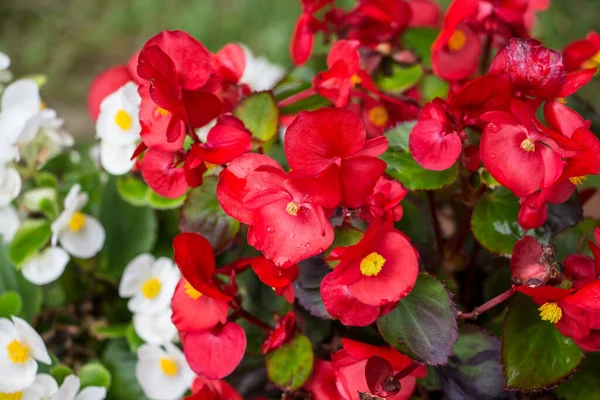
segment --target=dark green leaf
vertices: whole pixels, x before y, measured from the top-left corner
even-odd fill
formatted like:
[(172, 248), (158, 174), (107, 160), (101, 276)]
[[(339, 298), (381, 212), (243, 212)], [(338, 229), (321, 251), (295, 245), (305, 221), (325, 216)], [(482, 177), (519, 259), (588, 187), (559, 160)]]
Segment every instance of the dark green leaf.
[(567, 400), (597, 399), (600, 393), (600, 353), (588, 353), (581, 367), (570, 380), (562, 384), (555, 389), (556, 394), (561, 398)]
[(392, 177), (398, 180), (409, 190), (421, 190), (438, 189), (454, 182), (457, 175), (457, 169), (456, 164), (448, 169), (443, 171), (433, 171), (427, 170), (416, 163), (408, 151), (388, 149), (380, 158), (387, 163), (387, 167), (386, 172)]
[(588, 241), (593, 239), (593, 229), (600, 226), (600, 222), (589, 218), (576, 225), (558, 234), (552, 241), (556, 248), (556, 260), (564, 260), (567, 256), (576, 252), (590, 256), (592, 255), (588, 245)]
[(42, 302), (42, 292), (40, 288), (26, 280), (22, 275), (8, 259), (8, 252), (4, 244), (0, 243), (0, 294), (5, 293), (10, 291), (19, 293), (22, 303), (21, 317), (26, 320), (31, 321), (41, 308)]
[(111, 177), (105, 187), (101, 203), (99, 218), (106, 232), (106, 239), (104, 247), (100, 254), (101, 262), (98, 272), (107, 275), (116, 281), (120, 278), (125, 267), (133, 258), (141, 253), (150, 252), (156, 240), (157, 232), (157, 224), (155, 212), (150, 207), (135, 207), (125, 201), (119, 196), (116, 186), (116, 178)]
[(380, 73), (376, 75), (375, 80), (376, 85), (383, 91), (395, 94), (400, 94), (415, 85), (423, 75), (423, 68), (418, 64), (410, 66), (403, 66), (396, 64), (392, 64), (390, 74)]
[(505, 316), (502, 339), (502, 360), (504, 367), (505, 385), (509, 388), (527, 391), (547, 388), (556, 384), (570, 375), (580, 364), (585, 353), (575, 344), (573, 340), (562, 335), (553, 324), (540, 318), (537, 305), (529, 298), (518, 293), (511, 303), (508, 312)]
[(0, 318), (9, 318), (12, 316), (17, 316), (20, 314), (22, 307), (22, 301), (21, 296), (16, 292), (12, 291), (8, 291), (0, 294)]
[(378, 319), (377, 323), (380, 331), (386, 342), (402, 351), (413, 359), (433, 365), (442, 365), (446, 364), (458, 335), (458, 330), (456, 321), (457, 311), (449, 293), (441, 282), (431, 275), (425, 274), (420, 274), (415, 286), (408, 296), (401, 300), (396, 308), (386, 315)]
[(275, 137), (277, 133), (279, 115), (279, 111), (274, 96), (269, 92), (260, 92), (251, 95), (244, 99), (234, 110), (234, 115), (242, 121), (247, 129), (252, 133), (252, 137), (264, 143), (269, 141)]
[(137, 359), (136, 355), (130, 352), (126, 342), (123, 340), (116, 340), (110, 342), (107, 346), (102, 357), (102, 361), (112, 376), (112, 383), (107, 398), (113, 400), (147, 400), (144, 395), (135, 375)]
[(89, 363), (83, 366), (79, 369), (78, 373), (79, 379), (80, 377), (81, 389), (89, 386), (104, 387), (108, 390), (111, 385), (111, 374), (102, 364), (95, 362), (92, 363)]
[(222, 209), (218, 202), (216, 195), (216, 186), (218, 181), (218, 177), (207, 177), (204, 181), (203, 185), (190, 191), (181, 211), (180, 228), (181, 232), (197, 232), (204, 236), (211, 244), (217, 252), (222, 249), (230, 243), (238, 232), (240, 227), (240, 223), (226, 214)]
[(12, 263), (18, 266), (24, 262), (29, 257), (36, 253), (49, 242), (51, 235), (51, 223), (45, 220), (26, 220), (21, 226), (15, 235), (9, 249), (9, 257)]
[(320, 284), (322, 280), (330, 271), (326, 263), (322, 257), (313, 257), (299, 262), (299, 267), (300, 273), (298, 278), (294, 284), (295, 295), (298, 303), (312, 315), (321, 319), (333, 319), (324, 308), (320, 291)]
[(413, 51), (422, 61), (427, 68), (431, 68), (431, 47), (438, 34), (437, 30), (429, 28), (413, 28), (406, 31), (402, 37), (402, 41), (405, 47)]
[(297, 335), (291, 342), (273, 351), (267, 355), (266, 360), (267, 374), (270, 380), (277, 386), (283, 389), (296, 390), (300, 388), (308, 379), (312, 371), (314, 360), (314, 356), (310, 340), (305, 335)]

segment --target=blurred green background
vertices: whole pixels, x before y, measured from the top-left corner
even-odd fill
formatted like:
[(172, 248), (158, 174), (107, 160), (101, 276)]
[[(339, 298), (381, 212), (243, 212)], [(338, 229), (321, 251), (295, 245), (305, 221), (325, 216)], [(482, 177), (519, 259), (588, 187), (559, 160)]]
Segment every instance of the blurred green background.
[[(247, 44), (254, 52), (282, 65), (289, 66), (288, 45), (294, 23), (300, 12), (300, 0), (0, 0), (0, 50), (10, 55), (16, 76), (34, 73), (44, 73), (50, 78), (43, 92), (44, 99), (67, 120), (67, 127), (75, 136), (91, 135), (94, 129), (86, 111), (86, 94), (90, 83), (96, 75), (112, 65), (124, 62), (152, 36), (164, 29), (183, 29), (202, 41), (213, 52), (229, 42), (242, 42)], [(585, 36), (589, 30), (600, 29), (600, 0), (552, 0), (550, 10), (539, 14), (534, 33), (550, 47), (561, 48), (570, 41)], [(600, 91), (598, 86), (592, 86), (583, 93), (592, 96)], [(442, 0), (445, 6), (450, 0)]]

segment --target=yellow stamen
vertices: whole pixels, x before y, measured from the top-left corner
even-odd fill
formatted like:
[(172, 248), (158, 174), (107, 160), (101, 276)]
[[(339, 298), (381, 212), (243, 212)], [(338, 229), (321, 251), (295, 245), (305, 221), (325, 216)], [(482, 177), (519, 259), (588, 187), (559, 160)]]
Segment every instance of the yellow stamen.
[(591, 57), (587, 60), (582, 63), (581, 67), (585, 69), (594, 68), (598, 67), (600, 64), (600, 51), (598, 51)]
[(74, 232), (78, 232), (84, 227), (86, 223), (86, 219), (84, 214), (80, 212), (74, 212), (69, 221), (69, 229)]
[(161, 357), (159, 361), (160, 363), (160, 367), (163, 373), (166, 375), (171, 377), (177, 375), (179, 368), (177, 364), (177, 363), (170, 359), (165, 357)]
[(569, 180), (573, 185), (582, 185), (583, 183), (583, 181), (587, 180), (587, 176), (576, 176), (574, 177), (570, 177)]
[(564, 105), (568, 104), (567, 103), (567, 102), (566, 98), (562, 97), (563, 98), (556, 98), (556, 101)]
[(156, 112), (160, 115), (165, 116), (169, 114), (169, 110), (168, 112), (167, 110), (160, 107), (157, 107)]
[(452, 51), (459, 51), (463, 49), (466, 43), (467, 38), (465, 33), (462, 30), (458, 29), (454, 31), (448, 42), (448, 48)]
[(535, 148), (535, 143), (532, 139), (528, 138), (527, 138), (523, 140), (520, 145), (520, 148), (527, 152), (534, 152), (536, 147)]
[(554, 301), (549, 303), (545, 303), (537, 309), (540, 311), (540, 316), (542, 320), (547, 321), (554, 323), (558, 322), (562, 317), (562, 310)]
[(190, 283), (186, 281), (184, 286), (185, 292), (188, 296), (194, 300), (196, 300), (202, 296), (203, 294), (194, 288)]
[(42, 101), (40, 105), (40, 111), (42, 111), (46, 109), (47, 107), (46, 103)]
[(387, 123), (389, 119), (389, 116), (385, 107), (380, 105), (378, 105), (369, 110), (368, 117), (373, 124), (378, 127), (384, 127)]
[(118, 127), (123, 130), (127, 130), (131, 129), (132, 125), (132, 119), (130, 115), (125, 110), (121, 109), (120, 109), (115, 116), (115, 122)]
[(8, 344), (7, 347), (8, 356), (11, 361), (16, 364), (23, 364), (29, 360), (30, 360), (29, 350), (29, 346), (23, 344), (19, 341), (15, 339)]
[(362, 79), (356, 74), (354, 74), (350, 79), (352, 86), (355, 86), (361, 83), (362, 81)]
[(142, 288), (142, 292), (145, 297), (149, 299), (155, 298), (160, 292), (161, 288), (161, 283), (159, 279), (157, 278), (152, 278), (143, 283)]
[(363, 276), (377, 276), (381, 271), (386, 261), (386, 259), (376, 252), (373, 252), (368, 255), (364, 257), (360, 264), (360, 270)]
[(287, 204), (286, 209), (286, 211), (289, 215), (296, 216), (300, 208), (300, 205), (297, 203), (293, 201), (291, 201)]
[(21, 400), (22, 398), (22, 392), (17, 392), (13, 393), (0, 393), (0, 400)]

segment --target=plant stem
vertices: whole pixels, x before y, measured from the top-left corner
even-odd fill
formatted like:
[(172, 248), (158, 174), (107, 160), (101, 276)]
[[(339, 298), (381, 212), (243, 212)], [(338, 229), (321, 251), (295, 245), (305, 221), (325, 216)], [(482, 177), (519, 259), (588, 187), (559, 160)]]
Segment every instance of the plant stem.
[(514, 295), (515, 291), (512, 286), (510, 289), (502, 293), (480, 306), (475, 308), (471, 313), (465, 313), (459, 312), (459, 317), (463, 319), (475, 319), (481, 314), (485, 312), (508, 299)]
[(492, 45), (493, 40), (492, 39), (492, 35), (488, 34), (484, 42), (484, 48), (482, 53), (482, 57), (480, 61), (480, 74), (484, 76), (487, 72), (489, 68), (491, 55)]
[(239, 305), (232, 303), (232, 305), (236, 311), (233, 316), (244, 318), (243, 319), (263, 330), (268, 331), (272, 329), (272, 327), (245, 310)]
[(300, 101), (313, 95), (316, 93), (313, 87), (310, 87), (285, 99), (280, 101), (277, 106), (279, 107), (277, 108), (282, 108), (290, 105), (296, 102)]
[(438, 216), (435, 205), (435, 196), (434, 191), (427, 191), (428, 202), (432, 220), (437, 250), (441, 252), (443, 248), (444, 242), (442, 237), (441, 228)]
[(420, 366), (420, 364), (415, 361), (414, 360), (411, 364), (396, 374), (394, 376), (395, 379), (400, 380), (408, 375), (413, 372), (416, 368)]

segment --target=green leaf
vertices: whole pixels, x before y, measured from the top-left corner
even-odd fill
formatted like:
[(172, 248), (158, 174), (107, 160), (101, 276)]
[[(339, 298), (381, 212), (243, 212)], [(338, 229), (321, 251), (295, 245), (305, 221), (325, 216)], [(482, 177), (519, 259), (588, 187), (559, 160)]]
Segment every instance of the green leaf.
[(127, 343), (123, 340), (110, 341), (105, 350), (102, 359), (102, 363), (106, 366), (112, 377), (112, 383), (107, 398), (113, 400), (146, 400), (141, 388), (138, 383), (135, 373), (137, 361), (136, 355), (130, 352)]
[(179, 208), (186, 200), (186, 195), (173, 199), (168, 198), (161, 196), (152, 190), (150, 188), (147, 193), (147, 201), (150, 206), (155, 209), (160, 210), (166, 210)]
[(279, 111), (274, 96), (269, 92), (258, 92), (247, 97), (234, 109), (234, 115), (240, 119), (248, 130), (252, 133), (252, 137), (264, 143), (269, 141), (276, 136), (278, 127)]
[(213, 248), (217, 252), (222, 249), (230, 243), (238, 232), (240, 228), (240, 223), (226, 214), (222, 209), (218, 202), (216, 195), (216, 186), (218, 181), (218, 177), (207, 177), (204, 181), (203, 185), (190, 191), (181, 211), (180, 228), (181, 232), (197, 232), (204, 236), (211, 244)]
[(393, 64), (389, 75), (382, 73), (377, 74), (375, 78), (375, 83), (381, 90), (395, 94), (400, 94), (415, 85), (423, 75), (423, 68), (418, 64), (410, 66), (402, 66), (397, 64)]
[(561, 398), (566, 400), (597, 399), (600, 392), (600, 353), (594, 352), (596, 353), (588, 353), (581, 367), (572, 378), (555, 389), (556, 394)]
[(593, 232), (596, 227), (600, 226), (600, 222), (589, 218), (588, 218), (580, 223), (564, 231), (556, 236), (552, 241), (556, 248), (556, 260), (564, 260), (569, 255), (575, 252), (587, 255), (592, 256), (591, 252), (587, 243), (589, 240), (593, 240)]
[(63, 364), (59, 364), (51, 367), (49, 371), (51, 376), (55, 379), (59, 386), (60, 385), (61, 385), (66, 377), (73, 374), (73, 370), (67, 366)]
[(0, 243), (0, 294), (10, 292), (14, 292), (19, 293), (22, 303), (21, 317), (26, 320), (31, 321), (36, 314), (40, 311), (42, 303), (42, 289), (26, 280), (22, 275), (8, 259), (8, 252), (4, 244)]
[(58, 183), (57, 178), (53, 173), (45, 171), (40, 171), (35, 177), (35, 178), (37, 185), (41, 187), (56, 188)]
[(117, 325), (101, 326), (93, 326), (91, 330), (92, 334), (99, 340), (111, 339), (115, 339), (123, 337), (126, 337), (128, 328), (129, 328), (130, 324), (115, 324)]
[(429, 28), (414, 28), (406, 31), (402, 37), (402, 41), (405, 47), (413, 51), (422, 61), (425, 67), (431, 68), (431, 47), (438, 34), (437, 30)]
[(341, 246), (345, 247), (353, 245), (357, 243), (361, 240), (364, 235), (362, 231), (357, 228), (353, 227), (347, 227), (336, 226), (334, 229), (334, 240), (332, 244), (329, 249), (325, 253), (325, 259), (328, 264), (333, 268), (340, 262), (336, 260), (332, 261), (327, 260), (327, 258), (330, 254), (332, 250), (336, 248)]
[(129, 324), (126, 330), (125, 334), (130, 350), (135, 353), (141, 345), (145, 344), (144, 343), (143, 339), (141, 339), (135, 330), (133, 324)]
[(144, 206), (148, 204), (148, 195), (149, 187), (145, 183), (145, 182), (132, 176), (118, 177), (116, 185), (119, 195), (130, 204), (136, 206)]
[(111, 375), (109, 371), (101, 364), (96, 362), (92, 362), (85, 365), (79, 369), (78, 375), (81, 381), (81, 389), (89, 386), (104, 387), (108, 390), (111, 385)]
[(270, 380), (277, 386), (282, 389), (295, 390), (299, 389), (309, 378), (313, 368), (314, 356), (310, 340), (305, 335), (297, 335), (291, 342), (273, 351), (266, 356), (266, 360), (267, 374)]
[(385, 132), (385, 136), (388, 140), (389, 146), (390, 147), (397, 150), (408, 150), (409, 146), (409, 136), (411, 131), (415, 126), (417, 121), (412, 121), (410, 122), (402, 123), (389, 130)]
[(425, 190), (438, 189), (454, 182), (457, 175), (457, 168), (456, 164), (448, 169), (441, 171), (433, 171), (427, 170), (416, 163), (409, 152), (405, 150), (397, 151), (389, 148), (380, 158), (387, 163), (386, 173), (403, 184), (408, 190)]
[(135, 207), (125, 201), (119, 196), (116, 186), (116, 179), (111, 177), (105, 187), (100, 206), (99, 219), (106, 232), (106, 239), (104, 247), (100, 254), (101, 262), (97, 272), (107, 275), (116, 281), (121, 278), (123, 270), (132, 259), (141, 253), (150, 252), (154, 245), (157, 235), (157, 222), (155, 213), (150, 207)]
[(458, 336), (457, 319), (457, 311), (449, 293), (441, 282), (433, 276), (423, 273), (420, 274), (415, 286), (408, 296), (401, 300), (396, 308), (386, 315), (377, 319), (377, 323), (380, 331), (385, 341), (417, 361), (421, 361), (433, 365), (441, 365), (446, 364), (452, 352), (454, 343)]
[(502, 360), (504, 367), (505, 384), (508, 388), (526, 391), (537, 390), (553, 386), (570, 375), (581, 363), (584, 353), (573, 340), (562, 335), (553, 324), (540, 318), (537, 305), (529, 298), (518, 293), (511, 303), (505, 317), (502, 338)]
[(442, 98), (447, 98), (449, 90), (449, 86), (447, 82), (441, 79), (434, 75), (426, 75), (420, 80), (419, 87), (422, 95), (421, 102), (424, 104), (430, 102), (437, 97)]
[(9, 318), (12, 316), (18, 316), (20, 313), (23, 306), (21, 296), (16, 292), (12, 291), (8, 291), (0, 295), (0, 318)]
[(12, 263), (18, 266), (24, 262), (29, 257), (36, 253), (49, 242), (51, 235), (51, 223), (45, 220), (31, 220), (25, 220), (15, 235), (9, 249), (9, 257)]

